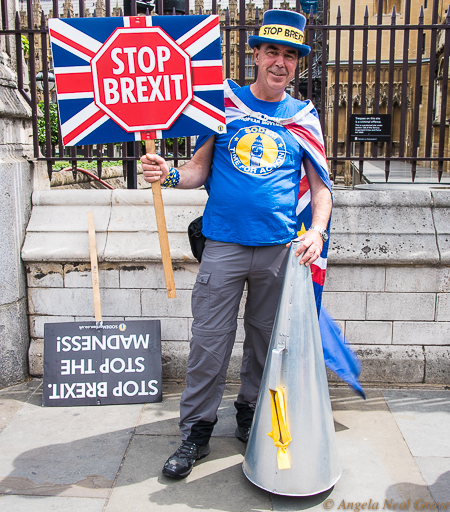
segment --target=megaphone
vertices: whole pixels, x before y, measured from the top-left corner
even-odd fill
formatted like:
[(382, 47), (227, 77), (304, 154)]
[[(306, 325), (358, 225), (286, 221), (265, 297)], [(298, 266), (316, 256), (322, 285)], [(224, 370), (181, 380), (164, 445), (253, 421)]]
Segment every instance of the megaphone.
[(307, 496), (320, 493), (333, 487), (342, 475), (338, 459), (333, 418), (310, 268), (299, 264), (295, 252), (301, 243), (292, 241), (276, 316), (250, 434), (243, 464), (244, 475), (254, 484), (272, 493), (289, 496)]

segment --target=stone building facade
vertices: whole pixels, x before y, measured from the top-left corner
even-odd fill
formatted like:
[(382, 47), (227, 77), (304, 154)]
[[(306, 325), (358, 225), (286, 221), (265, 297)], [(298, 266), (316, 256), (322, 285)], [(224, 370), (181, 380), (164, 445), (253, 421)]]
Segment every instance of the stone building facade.
[[(240, 35), (238, 30), (230, 30), (230, 46), (227, 53), (225, 26), (235, 27), (240, 24), (239, 4), (238, 0), (230, 0), (227, 9), (218, 8), (217, 14), (219, 15), (220, 23), (222, 30), (222, 37), (223, 73), (224, 78), (230, 78), (235, 81), (239, 81), (239, 63)], [(245, 32), (245, 59), (244, 72), (245, 84), (249, 84), (253, 82), (255, 78), (255, 68), (254, 64), (253, 51), (248, 44), (248, 40), (249, 36), (254, 34), (254, 29), (255, 25), (261, 26), (264, 12), (269, 9), (269, 0), (263, 0), (263, 8), (257, 8), (255, 3), (250, 1), (246, 3), (245, 18), (245, 23), (249, 28)], [(204, 4), (203, 0), (195, 0), (195, 8), (190, 14), (204, 13), (211, 14), (211, 10), (204, 10)], [(288, 10), (296, 10), (285, 0), (283, 0), (278, 8)], [(227, 54), (229, 54), (230, 63), (229, 74), (227, 72)]]
[[(450, 69), (448, 65), (445, 61), (444, 49), (445, 41), (445, 31), (441, 30), (438, 34), (437, 43), (437, 72), (435, 84), (435, 94), (436, 98), (435, 102), (436, 106), (435, 115), (433, 121), (433, 126), (440, 128), (441, 124), (442, 94), (443, 96), (443, 81), (445, 65), (447, 64), (449, 78), (449, 84), (447, 92), (447, 102), (446, 113), (450, 111)], [(449, 128), (450, 122), (450, 112), (446, 117), (445, 125), (444, 146), (444, 157), (450, 157), (450, 132)], [(446, 7), (441, 1), (439, 16), (439, 22), (444, 23), (445, 19), (448, 15), (448, 4)], [(439, 142), (439, 130), (435, 130), (433, 134), (433, 148), (437, 149)], [(444, 166), (448, 173), (450, 169), (450, 165), (448, 161)]]
[[(420, 88), (416, 91), (417, 30), (410, 30), (407, 70), (407, 82), (405, 136), (405, 156), (416, 156), (413, 148), (415, 105), (415, 96), (419, 94), (418, 131), (418, 143), (417, 156), (424, 156), (427, 118), (432, 115), (432, 148), (433, 156), (437, 156), (437, 147), (439, 136), (442, 72), (443, 65), (444, 29), (438, 35), (437, 53), (438, 71), (435, 80), (435, 90), (429, 91), (429, 76), (435, 74), (435, 70), (430, 68), (430, 48), (431, 36), (430, 31), (424, 31), (423, 48), (419, 48), (422, 63), (421, 68)], [(325, 136), (327, 153), (331, 154), (333, 142), (333, 123), (335, 104), (335, 87), (339, 87), (338, 144), (338, 155), (345, 153), (348, 130), (347, 108), (348, 102), (352, 102), (354, 114), (361, 113), (363, 34), (361, 30), (355, 32), (353, 60), (353, 84), (351, 92), (349, 88), (349, 31), (343, 29), (341, 33), (340, 48), (340, 74), (336, 77), (336, 38), (333, 31), (329, 38), (328, 56), (326, 125)], [(392, 118), (392, 156), (398, 156), (401, 132), (403, 69), (404, 64), (403, 50), (405, 34), (403, 30), (396, 31), (395, 46), (394, 71), (392, 81), (393, 90), (389, 91), (390, 32), (382, 31), (380, 81), (379, 104), (375, 106), (376, 72), (376, 46), (377, 30), (368, 30), (366, 89), (366, 113), (388, 113), (388, 102), (390, 94), (393, 101)], [(383, 4), (382, 25), (392, 25), (392, 13), (395, 5), (395, 23), (400, 26), (406, 23), (405, 0), (385, 0)], [(419, 16), (423, 4), (423, 25), (432, 25), (432, 1), (411, 0), (410, 24), (415, 25), (419, 24)], [(356, 0), (355, 25), (363, 25), (365, 9), (368, 9), (368, 25), (377, 25), (378, 1), (369, 2)], [(335, 25), (339, 8), (341, 16), (341, 25), (350, 25), (350, 3), (337, 0), (330, 0), (328, 18)], [(445, 23), (448, 6), (444, 0), (439, 0), (438, 24)], [(427, 106), (429, 94), (435, 95), (432, 112), (427, 112)], [(448, 156), (449, 136), (447, 127), (446, 132), (445, 156)], [(379, 144), (378, 152), (380, 156), (385, 154), (385, 145)], [(370, 145), (366, 144), (365, 155), (371, 155)], [(448, 165), (444, 163), (444, 170), (448, 170)], [(355, 154), (359, 154), (358, 147)]]
[[(441, 118), (442, 78), (444, 63), (445, 30), (439, 31), (437, 39), (437, 67), (433, 91), (429, 91), (429, 75), (436, 72), (430, 69), (430, 32), (425, 30), (422, 53), (421, 82), (419, 90), (415, 91), (417, 47), (417, 31), (410, 31), (408, 56), (406, 106), (402, 105), (404, 31), (396, 31), (395, 60), (391, 91), (389, 91), (389, 66), (390, 34), (385, 30), (382, 35), (380, 81), (378, 113), (388, 113), (388, 98), (392, 95), (392, 144), (391, 155), (395, 157), (399, 154), (402, 107), (406, 107), (405, 132), (405, 155), (414, 156), (413, 139), (415, 94), (420, 94), (418, 146), (417, 156), (425, 156), (425, 130), (427, 118), (432, 114), (432, 146), (433, 156), (437, 156)], [(326, 46), (328, 53), (325, 130), (326, 149), (328, 154), (332, 154), (335, 92), (335, 88), (339, 86), (338, 111), (338, 155), (345, 153), (348, 132), (347, 105), (351, 100), (353, 114), (361, 113), (362, 62), (363, 50), (362, 31), (355, 31), (353, 60), (354, 64), (352, 92), (348, 90), (349, 78), (349, 31), (341, 31), (339, 77), (335, 77), (336, 32), (330, 29)], [(230, 0), (227, 10), (219, 6), (217, 11), (222, 29), (223, 76), (239, 82), (240, 36), (238, 28), (240, 21), (239, 0)], [(258, 10), (252, 1), (246, 3), (245, 24), (249, 28), (245, 32), (244, 81), (247, 85), (255, 79), (253, 52), (247, 43), (249, 37), (254, 31), (255, 24), (261, 25), (264, 12), (268, 9), (269, 0), (264, 0), (263, 7)], [(370, 30), (368, 34), (367, 59), (366, 113), (377, 113), (375, 103), (376, 73), (376, 31)], [(405, 23), (405, 1), (386, 0), (383, 4), (382, 25), (390, 25), (392, 20), (392, 10), (395, 4), (397, 26)], [(339, 6), (342, 26), (350, 23), (350, 4), (336, 0), (330, 0), (327, 18), (331, 25), (335, 24)], [(369, 26), (377, 23), (378, 0), (356, 2), (356, 25), (362, 25), (367, 2)], [(106, 12), (104, 0), (96, 0), (92, 10), (86, 9), (85, 16), (104, 16)], [(411, 24), (417, 23), (422, 0), (411, 0)], [(36, 59), (36, 71), (42, 69), (41, 37), (35, 37)], [(61, 10), (61, 17), (74, 17), (73, 0), (65, 0)], [(425, 25), (432, 23), (432, 1), (424, 2), (423, 21)], [(39, 0), (33, 0), (33, 19), (35, 24), (40, 24), (42, 8)], [(210, 10), (204, 10), (204, 0), (195, 0), (194, 8), (189, 14), (211, 14)], [(439, 0), (438, 24), (444, 23), (447, 15), (445, 0)], [(449, 157), (450, 137), (448, 126), (445, 131), (444, 157)], [(20, 15), (21, 25), (27, 27), (27, 13), (22, 4)], [(300, 74), (305, 80), (308, 73), (306, 59), (301, 62)], [(427, 107), (429, 93), (434, 95), (433, 112), (429, 113)], [(120, 16), (122, 12), (117, 3), (111, 15)], [(294, 9), (284, 0), (280, 5), (281, 9)], [(385, 155), (385, 146), (379, 144), (378, 155)], [(51, 67), (51, 52), (48, 44), (47, 59)], [(370, 155), (370, 144), (365, 144), (366, 155)], [(447, 96), (448, 109), (450, 106), (450, 92)], [(448, 164), (444, 162), (444, 170), (448, 170)], [(350, 175), (349, 169), (345, 169), (346, 176)], [(227, 33), (229, 37), (229, 48), (227, 48)], [(322, 77), (318, 76), (318, 81), (320, 86)], [(289, 92), (293, 93), (293, 85)]]

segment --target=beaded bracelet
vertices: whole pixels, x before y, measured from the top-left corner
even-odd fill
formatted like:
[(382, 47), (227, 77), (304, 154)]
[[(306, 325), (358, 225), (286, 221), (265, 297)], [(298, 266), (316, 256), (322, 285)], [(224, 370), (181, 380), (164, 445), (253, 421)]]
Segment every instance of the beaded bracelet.
[(169, 171), (169, 173), (162, 185), (165, 187), (169, 188), (173, 188), (177, 186), (180, 180), (180, 176), (179, 171), (175, 168), (171, 167)]

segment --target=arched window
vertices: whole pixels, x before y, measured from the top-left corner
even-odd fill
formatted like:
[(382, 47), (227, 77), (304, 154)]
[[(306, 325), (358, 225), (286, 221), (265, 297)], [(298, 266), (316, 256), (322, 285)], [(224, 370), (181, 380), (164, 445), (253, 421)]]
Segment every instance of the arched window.
[[(383, 0), (383, 14), (392, 14), (392, 11), (395, 4), (395, 6), (397, 15), (400, 11), (401, 5), (401, 0)], [(379, 1), (375, 0), (375, 7), (374, 12), (376, 13), (378, 10), (378, 2)]]

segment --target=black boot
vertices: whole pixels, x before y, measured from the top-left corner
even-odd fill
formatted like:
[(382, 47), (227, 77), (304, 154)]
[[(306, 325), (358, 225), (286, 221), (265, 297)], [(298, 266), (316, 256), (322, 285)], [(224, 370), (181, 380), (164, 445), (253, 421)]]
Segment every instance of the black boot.
[(237, 427), (235, 431), (235, 437), (241, 441), (247, 444), (249, 436), (253, 419), (254, 411), (254, 404), (246, 404), (235, 402), (234, 405), (237, 411), (236, 415)]
[(175, 453), (171, 455), (164, 465), (162, 472), (166, 476), (177, 479), (181, 479), (186, 477), (191, 473), (193, 465), (196, 461), (205, 457), (210, 453), (209, 443), (205, 445), (201, 445), (188, 441), (183, 441)]
[(249, 427), (241, 427), (237, 426), (235, 432), (235, 437), (239, 440), (247, 444), (249, 436), (251, 428)]

